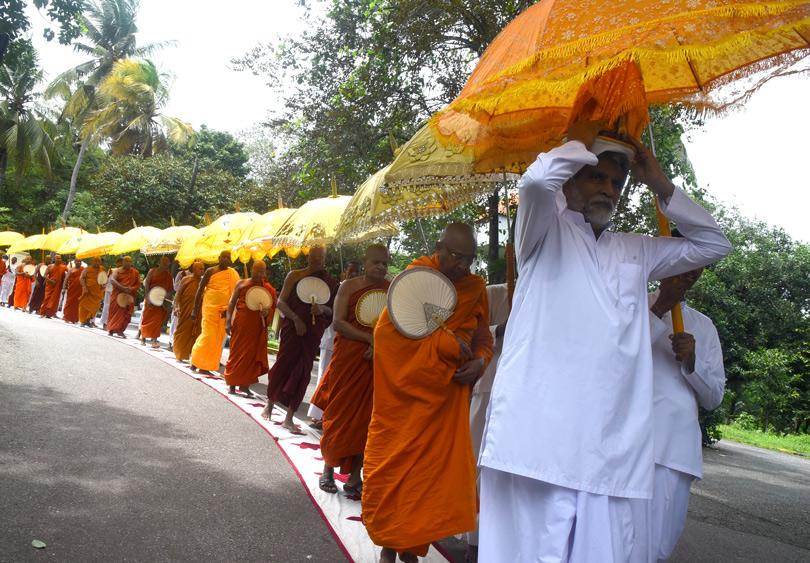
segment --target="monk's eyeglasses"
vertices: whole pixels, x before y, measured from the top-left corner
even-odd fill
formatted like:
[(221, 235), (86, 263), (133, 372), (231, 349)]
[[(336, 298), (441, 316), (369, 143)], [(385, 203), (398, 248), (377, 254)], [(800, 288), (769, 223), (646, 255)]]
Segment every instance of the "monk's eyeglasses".
[(472, 264), (476, 258), (476, 254), (469, 255), (454, 251), (447, 248), (446, 249), (449, 255), (455, 260), (463, 263)]

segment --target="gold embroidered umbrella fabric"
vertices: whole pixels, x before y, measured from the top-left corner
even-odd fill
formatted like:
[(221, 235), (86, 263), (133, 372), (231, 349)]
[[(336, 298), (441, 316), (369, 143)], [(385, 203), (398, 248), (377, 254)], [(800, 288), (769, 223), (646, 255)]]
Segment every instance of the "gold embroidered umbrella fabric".
[(234, 247), (233, 251), (237, 256), (237, 260), (247, 263), (250, 259), (259, 260), (267, 256), (271, 258), (281, 250), (266, 239), (275, 235), (278, 230), (297, 209), (280, 207), (262, 215), (253, 224), (246, 236), (244, 241)]
[(108, 254), (115, 255), (120, 255), (132, 252), (138, 251), (152, 239), (160, 235), (161, 230), (150, 226), (144, 226), (142, 227), (136, 227), (122, 234), (109, 251)]
[(69, 239), (59, 246), (56, 252), (61, 255), (66, 255), (75, 254), (80, 247), (83, 241), (94, 235), (92, 233), (82, 232), (82, 233)]
[[(618, 0), (608, 3), (598, 0), (542, 0), (513, 20), (487, 48), (458, 98), (431, 119), (430, 128), (442, 146), (470, 154), (477, 172), (507, 171), (522, 172), (540, 151), (559, 144), (573, 118), (601, 119), (613, 125), (622, 124), (630, 134), (638, 137), (646, 123), (648, 104), (681, 103), (700, 110), (720, 110), (744, 100), (770, 77), (784, 73), (789, 66), (806, 59), (810, 49), (810, 0), (748, 2), (736, 0)], [(718, 89), (733, 82), (737, 90), (717, 97)], [(740, 80), (751, 76), (759, 80)]]
[(12, 244), (7, 250), (8, 255), (33, 250), (41, 250), (47, 237), (47, 234), (38, 234), (29, 236)]
[(71, 239), (82, 234), (84, 232), (82, 229), (73, 227), (63, 227), (54, 230), (48, 233), (41, 247), (42, 250), (57, 252), (62, 245)]
[(11, 231), (4, 231), (0, 233), (0, 246), (8, 246), (25, 239), (25, 235), (17, 232)]
[(81, 259), (103, 256), (109, 254), (116, 242), (120, 239), (122, 235), (116, 232), (104, 232), (96, 234), (91, 234), (87, 237), (83, 239), (79, 247), (76, 251), (76, 258)]
[(431, 196), (429, 190), (423, 204), (419, 199), (421, 195), (415, 190), (400, 197), (400, 201), (395, 197), (390, 197), (384, 186), (385, 178), (391, 167), (390, 164), (370, 176), (355, 192), (348, 204), (340, 220), (335, 239), (341, 243), (355, 244), (383, 236), (392, 236), (398, 234), (398, 229), (393, 222), (385, 222), (389, 216), (398, 221), (407, 215), (408, 202), (403, 208), (401, 200), (410, 197), (414, 209), (421, 207), (442, 207), (442, 201)]
[(255, 222), (260, 219), (260, 215), (254, 212), (239, 212), (221, 216), (202, 230), (198, 235), (190, 237), (184, 240), (179, 249), (176, 258), (182, 267), (188, 267), (194, 260), (199, 259), (206, 263), (216, 263), (219, 255), (223, 250), (229, 250), (243, 242)]
[(184, 226), (172, 226), (162, 230), (158, 235), (148, 241), (141, 249), (141, 253), (147, 256), (176, 253), (184, 240), (199, 233), (198, 229), (192, 226), (182, 225)]
[(341, 217), (352, 197), (344, 195), (337, 195), (333, 187), (333, 195), (327, 197), (310, 200), (294, 211), (273, 236), (265, 238), (265, 242), (274, 247), (283, 249), (290, 257), (295, 257), (302, 251), (306, 253), (313, 246), (327, 246), (335, 243), (337, 230)]

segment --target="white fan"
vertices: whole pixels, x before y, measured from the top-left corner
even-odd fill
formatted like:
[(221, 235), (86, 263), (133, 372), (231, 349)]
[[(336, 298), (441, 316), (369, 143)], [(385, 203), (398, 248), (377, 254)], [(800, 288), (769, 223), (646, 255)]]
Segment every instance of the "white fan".
[(254, 311), (267, 310), (271, 308), (273, 304), (273, 298), (271, 293), (266, 288), (259, 286), (253, 286), (246, 291), (245, 298), (245, 303), (248, 309)]
[(32, 264), (28, 264), (23, 267), (23, 272), (29, 276), (33, 276), (36, 272), (36, 268), (37, 267)]
[(161, 307), (165, 300), (167, 293), (166, 289), (162, 287), (159, 286), (151, 288), (147, 296), (147, 299), (150, 304), (156, 307)]
[(134, 304), (134, 298), (132, 295), (125, 293), (119, 293), (116, 299), (118, 306), (122, 308), (126, 308)]
[(43, 264), (39, 267), (39, 272), (40, 276), (44, 277), (47, 271), (47, 265)]
[(387, 292), (384, 290), (377, 289), (368, 291), (361, 296), (356, 305), (355, 310), (355, 316), (360, 324), (367, 327), (374, 327), (376, 324), (387, 302)]
[(97, 281), (98, 285), (102, 287), (106, 286), (106, 285), (108, 281), (108, 276), (106, 272), (105, 271), (101, 271), (98, 275), (97, 277)]
[(436, 330), (453, 314), (457, 301), (457, 296), (455, 288), (448, 278), (436, 270), (424, 267), (416, 267), (404, 271), (393, 280), (388, 292), (388, 307), (389, 315), (396, 328), (402, 335), (412, 339), (420, 339), (430, 335)]
[[(306, 303), (323, 305), (329, 301), (331, 295), (331, 291), (328, 285), (322, 279), (312, 276), (308, 276), (301, 279), (296, 286), (296, 292), (298, 297), (302, 302)], [(313, 312), (312, 319), (312, 324), (315, 325), (315, 316)]]

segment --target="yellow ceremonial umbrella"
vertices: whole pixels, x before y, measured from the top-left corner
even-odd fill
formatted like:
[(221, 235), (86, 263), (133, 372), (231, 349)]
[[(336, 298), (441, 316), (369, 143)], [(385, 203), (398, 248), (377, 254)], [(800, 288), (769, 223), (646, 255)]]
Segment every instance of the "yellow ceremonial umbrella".
[[(179, 263), (180, 267), (186, 269), (196, 260), (201, 251), (202, 250), (197, 248), (197, 244), (202, 235), (200, 230), (198, 233), (185, 238), (181, 244), (175, 257), (175, 260)], [(206, 263), (212, 263), (217, 260), (214, 260)]]
[(111, 250), (122, 235), (116, 232), (103, 232), (96, 234), (91, 234), (86, 238), (82, 242), (77, 250), (75, 255), (77, 259), (82, 259), (101, 256), (111, 254)]
[(151, 239), (141, 248), (141, 252), (146, 256), (175, 253), (179, 250), (183, 241), (198, 234), (200, 230), (192, 226), (172, 226), (160, 231), (159, 235)]
[(263, 240), (275, 234), (296, 209), (280, 207), (262, 215), (253, 224), (246, 236), (244, 241), (234, 247), (233, 252), (237, 255), (238, 260), (247, 263), (250, 259), (259, 260), (267, 256), (271, 258), (282, 249), (267, 243)]
[(80, 235), (85, 232), (82, 229), (73, 227), (63, 227), (54, 230), (47, 234), (46, 238), (42, 244), (41, 250), (57, 252), (60, 246), (72, 238)]
[(349, 202), (353, 198), (345, 195), (338, 195), (336, 183), (333, 179), (332, 184), (332, 196), (311, 200), (295, 210), (274, 235), (260, 239), (264, 243), (284, 250), (290, 257), (295, 257), (302, 252), (307, 253), (312, 246), (326, 246), (336, 243), (336, 235), (340, 220)]
[(32, 235), (18, 241), (10, 246), (7, 250), (8, 254), (20, 253), (33, 250), (41, 250), (47, 237), (47, 234), (38, 234), (36, 235)]
[(138, 251), (152, 239), (160, 235), (161, 230), (150, 226), (134, 227), (122, 235), (109, 250), (108, 254), (115, 255), (120, 255), (132, 252)]
[(238, 213), (227, 214), (220, 217), (199, 232), (199, 236), (189, 238), (182, 243), (176, 257), (181, 266), (186, 267), (191, 264), (194, 260), (199, 259), (206, 263), (216, 263), (219, 255), (223, 250), (231, 250), (245, 240), (253, 225), (261, 216), (254, 212), (236, 212)]
[(17, 232), (11, 231), (2, 231), (0, 234), (0, 246), (6, 246), (11, 245), (15, 243), (24, 239), (25, 235)]
[(93, 235), (92, 233), (82, 232), (82, 233), (69, 239), (60, 245), (56, 252), (61, 255), (62, 254), (67, 255), (76, 253), (84, 241)]

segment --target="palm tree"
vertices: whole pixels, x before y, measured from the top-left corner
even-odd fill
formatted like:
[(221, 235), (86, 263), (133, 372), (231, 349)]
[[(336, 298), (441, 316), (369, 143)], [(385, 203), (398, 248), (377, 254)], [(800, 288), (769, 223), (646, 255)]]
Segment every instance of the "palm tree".
[(34, 91), (42, 79), (42, 72), (38, 69), (35, 55), (18, 57), (13, 66), (0, 65), (0, 194), (5, 186), (6, 173), (9, 162), (14, 164), (16, 174), (20, 176), (36, 164), (40, 165), (47, 175), (51, 174), (51, 163), (54, 147), (53, 138), (55, 127), (35, 103), (43, 94)]
[(98, 109), (88, 114), (84, 122), (82, 135), (94, 134), (109, 139), (112, 155), (138, 155), (147, 157), (168, 150), (170, 141), (176, 144), (185, 144), (192, 138), (193, 130), (189, 124), (177, 118), (166, 116), (159, 112), (169, 98), (163, 77), (152, 62), (147, 60), (124, 59), (116, 62), (104, 81), (98, 87), (96, 97)]
[[(135, 21), (138, 8), (138, 0), (100, 0), (100, 2), (89, 4), (81, 17), (85, 40), (74, 42), (74, 50), (91, 56), (89, 60), (61, 74), (52, 84), (48, 91), (51, 96), (61, 95), (66, 101), (63, 113), (64, 118), (70, 119), (80, 127), (80, 137), (82, 141), (71, 178), (70, 187), (62, 218), (67, 219), (75, 197), (79, 170), (89, 145), (98, 138), (97, 133), (83, 126), (86, 117), (97, 109), (96, 90), (110, 72), (117, 61), (125, 58), (146, 56), (169, 43), (156, 43), (138, 47), (135, 36), (137, 29)], [(77, 86), (71, 91), (71, 85)]]

